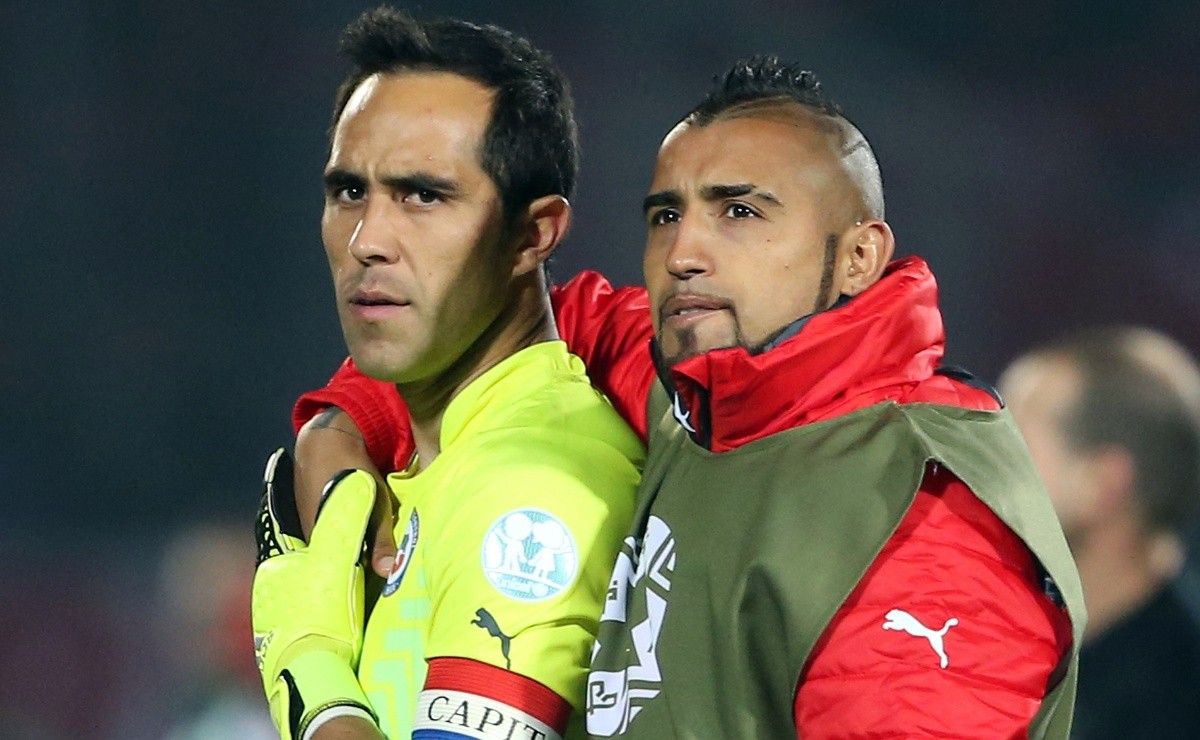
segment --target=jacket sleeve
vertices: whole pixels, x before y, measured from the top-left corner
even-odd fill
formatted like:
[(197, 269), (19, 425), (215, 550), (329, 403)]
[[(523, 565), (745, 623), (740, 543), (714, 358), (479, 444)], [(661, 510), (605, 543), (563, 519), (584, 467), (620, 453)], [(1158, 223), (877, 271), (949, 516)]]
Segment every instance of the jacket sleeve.
[(414, 450), (406, 405), (392, 384), (370, 378), (362, 374), (348, 357), (323, 388), (306, 393), (298, 399), (293, 409), (292, 419), (294, 432), (298, 433), (304, 424), (327, 407), (336, 406), (348, 414), (362, 434), (372, 461), (382, 473), (403, 469), (411, 458)]
[(649, 348), (653, 334), (646, 291), (640, 287), (615, 288), (599, 273), (585, 270), (565, 284), (552, 289), (551, 296), (560, 335), (572, 352), (584, 360), (593, 383), (610, 398), (615, 408), (645, 442), (647, 438), (646, 404), (648, 395), (655, 378), (655, 371)]
[(1070, 623), (1065, 611), (1044, 595), (1033, 557), (1019, 539), (951, 473), (933, 468), (926, 476), (913, 507), (818, 641), (797, 687), (794, 712), (798, 736), (813, 738), (874, 737), (1024, 738), (1058, 665), (1071, 645)]

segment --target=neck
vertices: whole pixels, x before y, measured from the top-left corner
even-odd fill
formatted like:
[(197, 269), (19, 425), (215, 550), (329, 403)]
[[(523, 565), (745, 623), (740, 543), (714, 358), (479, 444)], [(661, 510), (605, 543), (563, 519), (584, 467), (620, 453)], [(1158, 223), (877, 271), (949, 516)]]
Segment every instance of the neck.
[(1149, 535), (1136, 521), (1126, 518), (1115, 517), (1094, 530), (1071, 538), (1071, 545), (1080, 576), (1088, 612), (1088, 622), (1084, 639), (1085, 644), (1100, 635), (1153, 598), (1178, 572), (1182, 559), (1182, 553), (1177, 538), (1168, 534)]
[(441, 453), (441, 428), (445, 410), (462, 389), (488, 370), (517, 352), (536, 343), (558, 339), (548, 294), (540, 274), (517, 289), (517, 295), (464, 353), (440, 374), (424, 380), (397, 384), (397, 388), (409, 409), (413, 437), (421, 469), (426, 467)]

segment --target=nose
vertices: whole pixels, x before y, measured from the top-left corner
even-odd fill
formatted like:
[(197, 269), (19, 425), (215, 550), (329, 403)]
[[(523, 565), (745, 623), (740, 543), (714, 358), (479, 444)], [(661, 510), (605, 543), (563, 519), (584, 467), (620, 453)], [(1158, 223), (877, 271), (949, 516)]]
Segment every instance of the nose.
[(399, 236), (394, 219), (389, 217), (390, 203), (386, 198), (370, 198), (362, 212), (361, 216), (352, 233), (347, 248), (351, 256), (364, 265), (393, 263), (399, 258)]
[(690, 219), (684, 216), (674, 231), (674, 237), (668, 248), (666, 256), (666, 267), (669, 273), (677, 279), (684, 280), (711, 273), (712, 265), (708, 236), (701, 219)]

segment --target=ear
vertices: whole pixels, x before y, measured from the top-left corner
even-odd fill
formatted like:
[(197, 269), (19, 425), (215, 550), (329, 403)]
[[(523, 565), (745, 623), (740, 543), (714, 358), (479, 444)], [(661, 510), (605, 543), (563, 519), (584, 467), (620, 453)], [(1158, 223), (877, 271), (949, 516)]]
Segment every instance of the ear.
[(1135, 464), (1131, 454), (1125, 448), (1115, 445), (1104, 445), (1089, 453), (1087, 460), (1087, 471), (1092, 479), (1090, 483), (1098, 493), (1097, 498), (1101, 515), (1107, 518), (1117, 516), (1124, 512), (1136, 509), (1135, 482)]
[(842, 295), (854, 296), (864, 291), (880, 279), (895, 250), (895, 239), (890, 227), (884, 220), (874, 219), (859, 223), (850, 232), (850, 247), (844, 258), (848, 263), (844, 271), (844, 277), (840, 291)]
[(536, 199), (530, 203), (525, 214), (523, 236), (517, 247), (517, 252), (513, 270), (513, 278), (533, 271), (543, 264), (550, 256), (569, 231), (572, 217), (572, 209), (567, 199), (559, 195), (548, 195)]

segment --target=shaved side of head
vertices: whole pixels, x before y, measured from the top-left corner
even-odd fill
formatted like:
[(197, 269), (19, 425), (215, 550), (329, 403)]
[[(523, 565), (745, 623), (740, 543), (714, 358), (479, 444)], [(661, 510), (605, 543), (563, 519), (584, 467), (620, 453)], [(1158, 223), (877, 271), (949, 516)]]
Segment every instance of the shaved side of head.
[(753, 117), (794, 122), (798, 125), (815, 129), (828, 134), (848, 183), (858, 202), (853, 209), (853, 220), (885, 220), (885, 210), (881, 172), (875, 155), (865, 136), (842, 112), (841, 108), (828, 96), (813, 72), (788, 64), (773, 56), (755, 56), (738, 61), (722, 76), (707, 97), (683, 118), (682, 123), (702, 127), (723, 119)]
[(885, 219), (885, 209), (881, 173), (876, 157), (869, 143), (859, 129), (844, 116), (814, 109), (787, 97), (772, 97), (759, 99), (731, 107), (703, 121), (684, 121), (692, 125), (708, 125), (715, 121), (739, 118), (759, 118), (779, 121), (819, 131), (829, 137), (831, 151), (839, 161), (839, 168), (845, 177), (845, 184), (852, 194), (851, 213), (845, 214), (855, 220)]
[(879, 165), (874, 153), (864, 135), (850, 121), (840, 116), (842, 162), (847, 173), (860, 195), (866, 218), (884, 220), (885, 210), (882, 181)]

